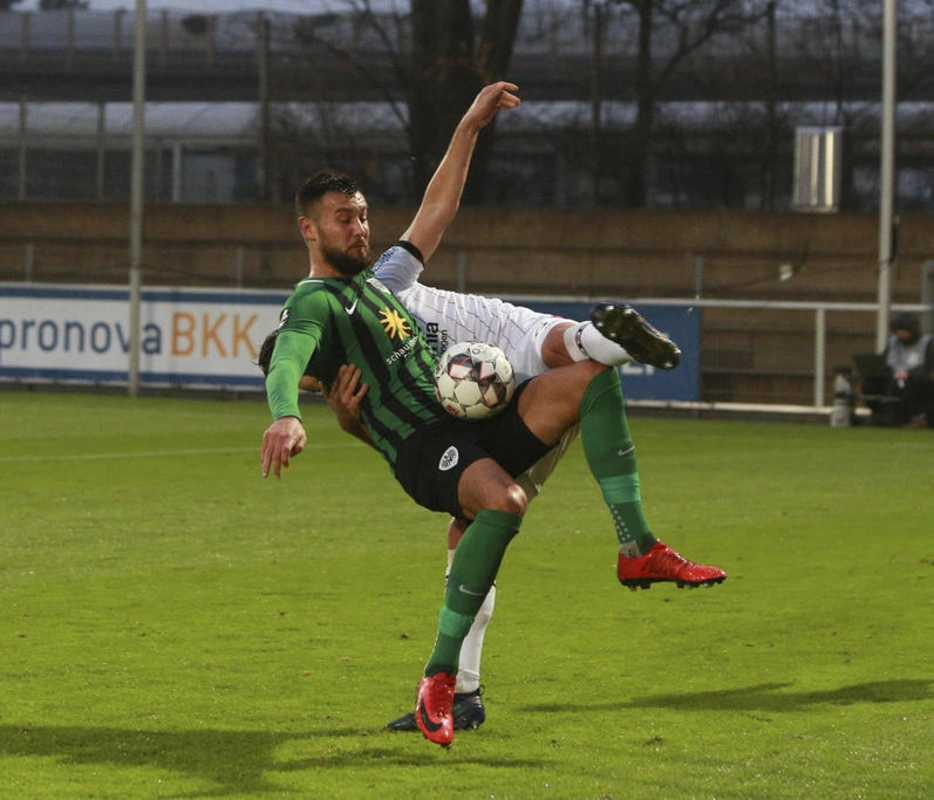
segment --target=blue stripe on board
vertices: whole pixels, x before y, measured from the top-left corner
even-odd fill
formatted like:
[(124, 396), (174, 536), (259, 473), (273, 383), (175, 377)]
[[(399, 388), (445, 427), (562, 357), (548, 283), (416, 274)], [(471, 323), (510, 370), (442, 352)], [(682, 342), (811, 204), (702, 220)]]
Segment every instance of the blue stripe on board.
[[(49, 380), (73, 380), (100, 383), (111, 382), (128, 383), (127, 371), (97, 370), (48, 369), (21, 367), (0, 367), (0, 378), (33, 378)], [(208, 375), (193, 373), (173, 373), (140, 371), (140, 380), (142, 384), (153, 384), (179, 386), (192, 384), (226, 386), (241, 386), (262, 388), (266, 385), (263, 377), (249, 376)]]

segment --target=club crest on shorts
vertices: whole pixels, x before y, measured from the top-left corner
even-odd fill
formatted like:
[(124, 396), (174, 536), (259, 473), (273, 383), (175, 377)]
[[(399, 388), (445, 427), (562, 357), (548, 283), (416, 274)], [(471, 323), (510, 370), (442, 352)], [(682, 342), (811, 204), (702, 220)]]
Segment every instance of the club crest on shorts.
[(447, 471), (456, 466), (459, 460), (459, 453), (456, 447), (452, 445), (447, 448), (440, 459), (439, 466), (439, 471)]

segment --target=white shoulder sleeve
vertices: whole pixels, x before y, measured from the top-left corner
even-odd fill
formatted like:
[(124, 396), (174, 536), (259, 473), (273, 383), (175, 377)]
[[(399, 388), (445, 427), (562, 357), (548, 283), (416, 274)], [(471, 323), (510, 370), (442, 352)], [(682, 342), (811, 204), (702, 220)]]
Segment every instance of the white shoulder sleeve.
[(421, 261), (404, 247), (399, 245), (394, 245), (381, 256), (373, 267), (374, 274), (385, 287), (394, 294), (399, 294), (416, 283), (424, 267)]

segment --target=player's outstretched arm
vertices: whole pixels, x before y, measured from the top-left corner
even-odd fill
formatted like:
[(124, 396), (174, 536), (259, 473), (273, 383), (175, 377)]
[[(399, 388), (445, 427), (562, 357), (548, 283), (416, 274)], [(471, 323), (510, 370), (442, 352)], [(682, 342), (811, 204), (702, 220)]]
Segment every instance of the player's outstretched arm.
[(282, 330), (276, 339), (266, 378), (267, 401), (274, 420), (264, 434), (262, 444), (262, 476), (267, 477), (271, 468), (277, 478), (281, 477), (281, 469), (289, 466), (291, 456), (301, 452), (308, 440), (301, 419), (298, 400), (299, 386), (304, 371), (303, 366), (310, 361), (316, 342), (311, 336)]
[(419, 209), (413, 221), (401, 238), (410, 242), (418, 248), (426, 263), (435, 251), (447, 227), (453, 220), (458, 210), (470, 163), (479, 133), (495, 116), (499, 111), (518, 107), (521, 101), (516, 94), (518, 86), (509, 82), (501, 81), (483, 87), (457, 126), (445, 155), (430, 181)]

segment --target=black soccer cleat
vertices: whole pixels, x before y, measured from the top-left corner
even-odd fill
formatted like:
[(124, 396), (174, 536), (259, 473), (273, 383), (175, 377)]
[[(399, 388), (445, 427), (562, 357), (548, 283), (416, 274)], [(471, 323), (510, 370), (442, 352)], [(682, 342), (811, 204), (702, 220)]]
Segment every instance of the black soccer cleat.
[(418, 730), (415, 720), (415, 716), (414, 712), (410, 712), (398, 718), (393, 720), (386, 724), (386, 729), (396, 731), (414, 732)]
[(471, 692), (455, 694), (453, 708), (455, 730), (476, 730), (485, 720), (485, 709), (481, 697), (481, 688)]
[(634, 360), (664, 370), (671, 370), (679, 365), (681, 358), (681, 350), (669, 337), (655, 328), (634, 308), (628, 305), (600, 304), (595, 307), (591, 314), (591, 320), (597, 329), (603, 336), (624, 348)]
[[(485, 710), (481, 697), (481, 690), (477, 689), (471, 692), (455, 694), (453, 706), (454, 724), (454, 730), (476, 730), (485, 720)], [(412, 732), (419, 731), (413, 711), (389, 722), (385, 727), (389, 730)]]

